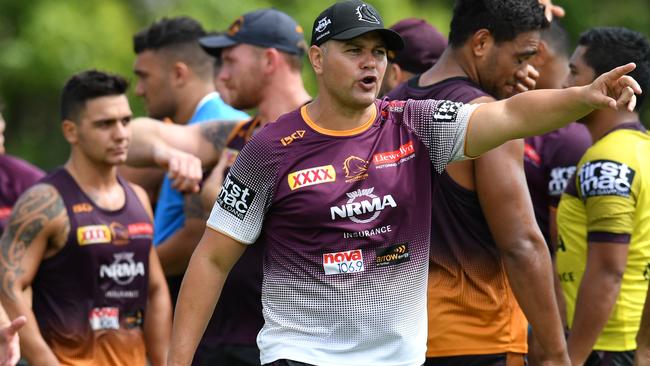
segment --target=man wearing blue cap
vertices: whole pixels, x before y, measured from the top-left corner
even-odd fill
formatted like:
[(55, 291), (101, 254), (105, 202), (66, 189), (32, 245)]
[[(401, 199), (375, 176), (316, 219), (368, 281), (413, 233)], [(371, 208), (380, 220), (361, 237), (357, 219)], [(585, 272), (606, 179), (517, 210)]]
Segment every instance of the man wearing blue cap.
[(420, 366), (424, 361), (426, 342), (426, 291), (429, 248), (430, 210), (420, 208), (431, 204), (432, 170), (441, 172), (447, 163), (480, 154), (508, 140), (556, 128), (598, 107), (633, 107), (638, 84), (624, 74), (635, 67), (631, 63), (604, 75), (589, 86), (558, 91), (534, 91), (500, 102), (477, 105), (432, 100), (387, 102), (375, 100), (386, 68), (386, 51), (404, 47), (399, 34), (384, 28), (379, 12), (362, 1), (344, 1), (329, 7), (316, 18), (309, 56), (318, 81), (319, 95), (315, 100), (277, 119), (248, 142), (225, 178), (203, 236), (192, 257), (182, 287), (175, 319), (168, 365), (187, 365), (230, 271), (245, 251), (262, 245), (264, 253), (262, 296), (264, 325), (257, 338), (262, 365), (333, 365)]

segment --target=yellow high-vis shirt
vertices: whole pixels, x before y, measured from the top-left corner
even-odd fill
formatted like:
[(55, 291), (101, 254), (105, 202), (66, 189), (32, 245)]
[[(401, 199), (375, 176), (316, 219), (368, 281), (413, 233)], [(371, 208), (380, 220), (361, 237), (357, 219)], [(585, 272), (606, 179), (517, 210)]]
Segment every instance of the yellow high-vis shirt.
[(588, 149), (579, 163), (575, 176), (562, 196), (557, 215), (559, 239), (557, 258), (557, 269), (566, 301), (569, 326), (573, 323), (576, 301), (585, 269), (589, 242), (618, 243), (629, 246), (628, 259), (619, 295), (611, 315), (593, 349), (605, 351), (626, 351), (636, 349), (636, 337), (645, 300), (650, 268), (650, 136), (640, 123), (629, 123), (621, 126), (605, 136)]

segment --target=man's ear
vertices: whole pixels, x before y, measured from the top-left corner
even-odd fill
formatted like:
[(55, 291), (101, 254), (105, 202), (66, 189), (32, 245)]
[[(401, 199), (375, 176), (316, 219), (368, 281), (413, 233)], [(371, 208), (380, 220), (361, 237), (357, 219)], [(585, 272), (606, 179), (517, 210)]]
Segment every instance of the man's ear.
[(490, 50), (494, 46), (495, 42), (493, 37), (490, 31), (486, 29), (480, 29), (473, 34), (469, 41), (470, 42), (473, 55), (480, 58), (485, 56)]
[(78, 131), (78, 124), (70, 120), (67, 119), (62, 122), (61, 126), (63, 135), (67, 142), (73, 145), (77, 144), (79, 140)]
[(323, 64), (325, 49), (321, 47), (313, 45), (309, 48), (308, 53), (309, 59), (313, 69), (316, 74), (318, 75), (322, 74), (323, 70)]
[(261, 71), (265, 74), (272, 74), (279, 65), (281, 61), (282, 56), (278, 50), (274, 48), (265, 48), (261, 54), (262, 58), (261, 67)]
[(182, 86), (186, 84), (190, 77), (191, 71), (189, 67), (186, 63), (180, 61), (176, 61), (172, 66), (171, 74), (172, 78), (172, 85), (177, 86)]

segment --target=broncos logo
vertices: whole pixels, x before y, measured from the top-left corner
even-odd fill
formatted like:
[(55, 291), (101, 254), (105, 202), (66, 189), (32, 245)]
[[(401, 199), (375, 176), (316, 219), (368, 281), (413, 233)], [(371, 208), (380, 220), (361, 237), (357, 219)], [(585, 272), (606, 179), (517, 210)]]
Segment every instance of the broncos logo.
[(240, 17), (234, 21), (229, 27), (227, 32), (229, 36), (233, 36), (240, 31), (244, 21), (244, 17)]
[(343, 169), (345, 173), (346, 181), (348, 183), (356, 181), (362, 180), (368, 177), (367, 171), (368, 169), (368, 161), (367, 161), (355, 156), (350, 156), (344, 161), (343, 165)]
[(362, 4), (356, 8), (356, 12), (359, 21), (364, 21), (370, 23), (376, 24), (380, 24), (380, 22), (378, 18), (374, 13), (374, 9), (370, 8), (367, 4)]

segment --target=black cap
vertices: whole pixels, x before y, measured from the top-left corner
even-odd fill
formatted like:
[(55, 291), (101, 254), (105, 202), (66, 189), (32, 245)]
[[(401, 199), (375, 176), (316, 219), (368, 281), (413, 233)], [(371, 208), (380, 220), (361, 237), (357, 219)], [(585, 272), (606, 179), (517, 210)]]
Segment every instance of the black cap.
[(384, 39), (389, 50), (400, 50), (404, 47), (404, 43), (401, 37), (397, 32), (384, 28), (382, 19), (378, 12), (373, 6), (358, 0), (348, 0), (350, 1), (338, 2), (323, 11), (316, 19), (313, 26), (311, 44), (318, 46), (331, 39), (338, 40), (348, 40), (372, 31), (378, 31)]
[(299, 55), (303, 55), (306, 50), (303, 28), (295, 20), (288, 15), (275, 9), (263, 9), (247, 13), (235, 20), (225, 34), (208, 36), (200, 38), (199, 42), (205, 51), (214, 56), (219, 56), (222, 49), (240, 44), (247, 44), (267, 48), (274, 48), (287, 53)]

